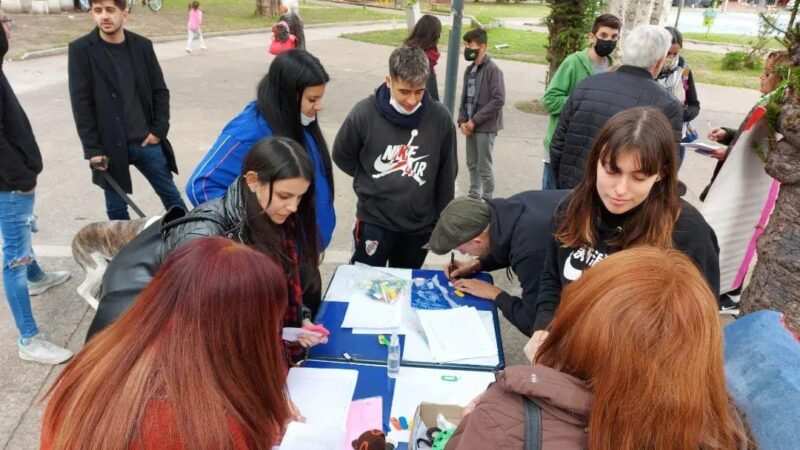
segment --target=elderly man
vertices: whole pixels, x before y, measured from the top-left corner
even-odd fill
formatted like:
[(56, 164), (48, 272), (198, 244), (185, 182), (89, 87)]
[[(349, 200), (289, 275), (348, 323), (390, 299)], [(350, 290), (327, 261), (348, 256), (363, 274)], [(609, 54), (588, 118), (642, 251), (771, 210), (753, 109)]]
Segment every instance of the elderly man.
[(665, 28), (651, 25), (643, 25), (636, 28), (624, 38), (623, 46), (622, 65), (616, 70), (588, 77), (581, 82), (572, 93), (563, 109), (550, 145), (550, 160), (557, 188), (562, 189), (572, 189), (583, 179), (587, 156), (596, 135), (608, 119), (620, 111), (639, 106), (651, 106), (660, 109), (670, 121), (674, 131), (676, 143), (680, 141), (682, 128), (683, 110), (682, 104), (656, 82), (655, 78), (660, 72), (671, 44), (671, 35)]
[(448, 111), (426, 93), (425, 87), (429, 72), (429, 62), (424, 52), (417, 48), (404, 47), (394, 50), (389, 59), (389, 74), (374, 94), (356, 104), (343, 123), (336, 137), (333, 148), (333, 160), (340, 169), (352, 177), (357, 199), (357, 221), (354, 230), (355, 251), (351, 260), (371, 265), (410, 268), (420, 268), (427, 256), (426, 244), (440, 213), (454, 196), (454, 185), (457, 169), (455, 126)]

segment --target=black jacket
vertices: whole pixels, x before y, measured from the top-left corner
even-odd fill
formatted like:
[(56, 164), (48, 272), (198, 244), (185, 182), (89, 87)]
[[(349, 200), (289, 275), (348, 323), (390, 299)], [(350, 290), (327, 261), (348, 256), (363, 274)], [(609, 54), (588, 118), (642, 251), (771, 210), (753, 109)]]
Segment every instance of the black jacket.
[[(135, 299), (153, 278), (163, 262), (170, 253), (181, 245), (194, 239), (211, 236), (222, 236), (247, 245), (246, 239), (241, 232), (245, 213), (239, 179), (230, 185), (224, 196), (199, 205), (186, 215), (181, 208), (173, 208), (160, 220), (147, 228), (123, 248), (111, 261), (104, 275), (98, 310), (90, 326), (87, 336), (87, 340), (114, 321), (132, 305)], [(304, 287), (303, 301), (304, 305), (319, 305), (320, 291), (312, 292), (304, 290), (307, 285), (317, 285), (309, 278), (314, 277), (319, 278), (319, 271), (317, 267), (308, 271), (301, 271), (301, 281)]]
[[(68, 61), (69, 88), (73, 114), (86, 159), (104, 155), (109, 157), (109, 173), (127, 193), (133, 192), (128, 161), (128, 140), (124, 114), (124, 107), (118, 78), (111, 59), (99, 35), (99, 30), (95, 30), (69, 44)], [(177, 166), (173, 150), (167, 138), (169, 126), (169, 93), (151, 41), (133, 32), (125, 31), (125, 41), (131, 57), (138, 96), (151, 133), (161, 139), (162, 148), (170, 169), (177, 174)], [(105, 188), (105, 183), (101, 176), (94, 174), (93, 183)]]
[(393, 231), (403, 233), (426, 233), (432, 230), (442, 210), (453, 199), (457, 166), (455, 126), (446, 108), (426, 95), (421, 108), (414, 114), (405, 117), (390, 108), (388, 90), (383, 84), (374, 95), (358, 103), (348, 115), (338, 132), (333, 147), (332, 157), (338, 167), (353, 178), (353, 185), (357, 198), (357, 219)]
[(616, 71), (599, 74), (588, 77), (581, 82), (570, 95), (562, 111), (550, 145), (550, 160), (558, 189), (572, 189), (583, 179), (586, 161), (594, 139), (607, 120), (617, 113), (633, 107), (650, 106), (660, 109), (670, 121), (675, 135), (676, 144), (680, 142), (683, 123), (683, 105), (654, 80), (647, 70), (631, 66), (621, 66)]
[(4, 29), (0, 25), (0, 71), (0, 128), (0, 172), (0, 191), (29, 191), (36, 186), (37, 176), (42, 170), (42, 158), (29, 121), (6, 77), (2, 69), (2, 60), (8, 48), (7, 39)]
[(463, 76), (463, 84), (458, 122), (460, 124), (472, 120), (475, 125), (474, 132), (489, 133), (496, 133), (503, 129), (503, 109), (505, 102), (505, 88), (503, 72), (487, 54), (484, 60), (478, 67), (477, 71), (474, 113), (472, 117), (468, 117), (466, 101), (467, 95), (467, 85), (470, 71), (476, 66), (474, 62), (466, 67)]
[(564, 190), (525, 191), (506, 199), (488, 200), (491, 209), (490, 236), (490, 254), (481, 259), (481, 270), (490, 271), (509, 267), (516, 275), (522, 287), (522, 297), (513, 296), (503, 291), (495, 300), (505, 317), (523, 333), (530, 335), (533, 324), (534, 311), (539, 290), (539, 282), (543, 268), (547, 249), (552, 238), (550, 233), (552, 218), (557, 206), (570, 191)]
[[(601, 221), (597, 229), (598, 245), (594, 248), (583, 247), (579, 249), (563, 247), (554, 237), (551, 238), (540, 283), (540, 288), (535, 307), (530, 309), (533, 315), (530, 319), (534, 324), (532, 331), (544, 330), (552, 320), (560, 301), (561, 292), (564, 285), (579, 278), (583, 271), (593, 266), (611, 254), (621, 250), (608, 244), (619, 232), (619, 228), (612, 226)], [(695, 262), (712, 290), (718, 297), (720, 289), (719, 246), (714, 232), (698, 210), (681, 199), (681, 211), (673, 231), (673, 242), (674, 248), (683, 252)], [(555, 217), (560, 217), (560, 207)]]

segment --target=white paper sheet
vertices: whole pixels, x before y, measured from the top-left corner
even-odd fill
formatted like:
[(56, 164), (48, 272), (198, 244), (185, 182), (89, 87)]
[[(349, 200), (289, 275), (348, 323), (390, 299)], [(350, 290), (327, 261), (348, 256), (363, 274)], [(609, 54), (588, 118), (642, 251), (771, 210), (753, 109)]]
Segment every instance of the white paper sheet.
[(434, 360), (438, 362), (451, 362), (475, 358), (490, 357), (497, 354), (496, 347), (489, 337), (477, 309), (470, 307), (461, 307), (445, 310), (416, 310), (424, 331), (427, 342)]
[(399, 303), (392, 304), (388, 304), (373, 300), (359, 300), (349, 302), (347, 308), (344, 318), (341, 325), (342, 328), (375, 328), (383, 330), (401, 327), (402, 311)]
[(295, 367), (290, 369), (287, 381), (289, 396), (305, 419), (307, 424), (345, 430), (349, 407), (352, 399), (358, 377), (358, 371), (346, 369), (328, 369)]
[[(495, 380), (493, 372), (469, 371), (461, 371), (405, 367), (401, 367), (396, 383), (391, 410), (391, 417), (406, 417), (409, 423), (414, 416), (417, 406), (423, 401), (431, 403), (450, 404), (465, 406), (475, 397), (485, 391), (486, 387)], [(389, 436), (403, 443), (408, 441), (409, 430), (396, 431), (392, 430)]]
[(323, 424), (314, 424), (295, 422), (291, 422), (288, 426), (279, 449), (280, 450), (324, 450), (339, 449), (344, 441), (346, 434), (345, 430), (327, 427)]
[(412, 276), (412, 269), (381, 268), (359, 265), (341, 265), (337, 269), (331, 281), (324, 300), (333, 301), (349, 302), (355, 299), (365, 299), (365, 295), (359, 295), (359, 283), (364, 280), (385, 278), (388, 276), (393, 276), (405, 280), (411, 280)]
[[(405, 333), (405, 340), (402, 357), (403, 361), (424, 362), (434, 363), (437, 362), (434, 358), (424, 334), (423, 330), (418, 330)], [(471, 358), (457, 361), (460, 364), (464, 364), (481, 366), (496, 367), (499, 363), (499, 357), (496, 345), (493, 345), (493, 354), (487, 357)], [(492, 343), (497, 341), (492, 311), (478, 311), (483, 326)]]

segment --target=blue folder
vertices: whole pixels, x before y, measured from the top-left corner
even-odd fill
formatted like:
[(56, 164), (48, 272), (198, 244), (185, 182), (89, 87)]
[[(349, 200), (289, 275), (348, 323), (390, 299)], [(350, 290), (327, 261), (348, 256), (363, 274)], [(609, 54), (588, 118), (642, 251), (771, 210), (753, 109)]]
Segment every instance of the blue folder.
[[(388, 348), (380, 344), (376, 335), (362, 334), (353, 334), (351, 329), (340, 328), (349, 304), (345, 302), (323, 301), (316, 317), (316, 322), (325, 326), (331, 333), (326, 344), (318, 345), (310, 349), (308, 353), (308, 359), (350, 362), (385, 365), (388, 353)], [(499, 364), (495, 367), (453, 363), (439, 363), (429, 362), (401, 361), (401, 365), (406, 366), (466, 370), (494, 371), (504, 368), (504, 358), (499, 321), (496, 305), (492, 302), (466, 295), (462, 297), (453, 296), (453, 300), (460, 305), (467, 306), (472, 306), (479, 310), (492, 311), (494, 324)], [(442, 271), (432, 270), (415, 270), (411, 273), (413, 278), (430, 278), (434, 276), (440, 277), (440, 283), (445, 287), (447, 282)], [(476, 274), (476, 278), (492, 283), (492, 277), (487, 273)], [(401, 349), (405, 344), (405, 338), (401, 334), (400, 339)]]

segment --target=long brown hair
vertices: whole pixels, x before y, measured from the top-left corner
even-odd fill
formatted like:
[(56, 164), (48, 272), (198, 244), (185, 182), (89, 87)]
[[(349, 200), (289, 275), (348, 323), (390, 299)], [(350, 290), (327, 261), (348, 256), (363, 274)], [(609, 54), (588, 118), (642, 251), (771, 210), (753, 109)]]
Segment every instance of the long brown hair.
[(636, 155), (640, 169), (649, 176), (657, 174), (661, 177), (652, 188), (647, 198), (627, 221), (621, 234), (611, 244), (623, 249), (637, 244), (658, 246), (666, 248), (672, 248), (672, 232), (680, 212), (680, 202), (677, 190), (677, 156), (674, 136), (670, 123), (659, 110), (649, 107), (635, 107), (618, 113), (608, 120), (597, 136), (590, 151), (583, 179), (573, 191), (567, 204), (560, 215), (555, 236), (565, 247), (595, 246), (597, 238), (595, 231), (603, 206), (597, 191), (597, 166), (600, 161), (607, 163), (613, 170), (618, 170), (617, 159), (623, 153)]
[(537, 352), (536, 362), (587, 381), (594, 395), (589, 421), (589, 448), (593, 450), (630, 450), (739, 449), (747, 442), (742, 424), (729, 401), (724, 379), (721, 329), (715, 297), (693, 262), (679, 251), (652, 247), (637, 247), (616, 253), (596, 265), (564, 289), (561, 302), (547, 338)]
[[(43, 446), (47, 435), (51, 449), (126, 450), (148, 438), (149, 409), (164, 402), (174, 417), (176, 436), (185, 448), (211, 450), (234, 448), (233, 434), (243, 439), (248, 449), (270, 449), (279, 438), (290, 415), (285, 388), (287, 372), (280, 332), (287, 297), (286, 278), (273, 260), (260, 252), (219, 237), (197, 239), (179, 248), (169, 256), (155, 277), (124, 316), (93, 338), (62, 372), (48, 393), (50, 397), (43, 423)], [(242, 431), (232, 432), (231, 423)]]

